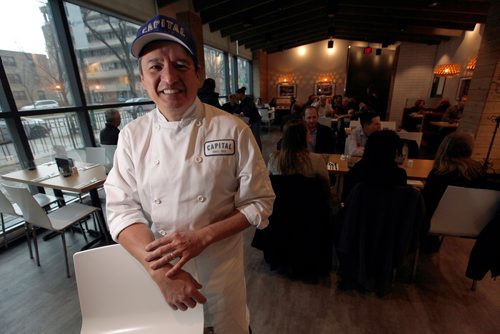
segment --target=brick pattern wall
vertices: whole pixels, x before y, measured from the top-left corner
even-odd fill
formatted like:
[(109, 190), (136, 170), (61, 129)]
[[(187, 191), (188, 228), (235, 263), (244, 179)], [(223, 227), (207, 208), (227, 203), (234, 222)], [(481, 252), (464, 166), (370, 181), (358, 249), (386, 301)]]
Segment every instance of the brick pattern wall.
[[(473, 152), (473, 158), (480, 161), (484, 161), (490, 144), (496, 123), (491, 120), (494, 118), (500, 116), (500, 1), (491, 1), (491, 4), (483, 38), (480, 47), (476, 68), (474, 72), (468, 94), (468, 101), (464, 111), (463, 118), (459, 129), (472, 132), (475, 136), (475, 146)], [(493, 163), (493, 167), (497, 172), (500, 171), (500, 131), (496, 137), (490, 157), (490, 159)]]
[[(396, 121), (399, 127), (401, 123), (403, 111), (405, 107), (407, 99), (414, 99), (421, 98), (426, 99), (430, 94), (430, 87), (432, 86), (433, 74), (433, 69), (437, 46), (431, 46), (413, 43), (403, 43), (399, 48), (396, 73), (393, 83), (392, 92), (388, 108), (389, 112), (389, 119)], [(414, 65), (418, 62), (418, 66)]]

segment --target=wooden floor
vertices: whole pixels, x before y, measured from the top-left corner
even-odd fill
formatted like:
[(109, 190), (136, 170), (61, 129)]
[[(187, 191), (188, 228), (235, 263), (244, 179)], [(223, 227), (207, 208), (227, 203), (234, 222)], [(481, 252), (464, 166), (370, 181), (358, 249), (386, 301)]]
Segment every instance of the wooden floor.
[[(440, 253), (421, 256), (416, 282), (408, 284), (408, 270), (402, 270), (390, 294), (381, 299), (372, 294), (361, 294), (354, 292), (341, 292), (336, 290), (336, 274), (331, 272), (330, 279), (317, 284), (310, 284), (299, 281), (292, 281), (270, 270), (263, 260), (261, 251), (249, 247), (254, 231), (249, 229), (244, 232), (245, 244), (245, 260), (249, 310), (251, 314), (251, 324), (254, 334), (309, 333), (320, 334), (325, 333), (500, 333), (500, 281), (493, 281), (489, 276), (479, 283), (477, 291), (469, 291), (471, 281), (464, 277), (468, 256), (474, 241), (455, 238), (446, 238)], [(75, 278), (66, 278), (62, 247), (60, 237), (46, 242), (40, 241), (42, 267), (38, 267), (29, 257), (26, 242), (19, 242), (4, 250), (0, 250), (0, 334), (38, 333), (59, 334), (80, 333), (81, 320)], [(67, 238), (70, 255), (79, 250), (85, 243), (81, 235), (68, 233)], [(263, 138), (266, 146), (275, 141), (279, 134), (263, 132)]]

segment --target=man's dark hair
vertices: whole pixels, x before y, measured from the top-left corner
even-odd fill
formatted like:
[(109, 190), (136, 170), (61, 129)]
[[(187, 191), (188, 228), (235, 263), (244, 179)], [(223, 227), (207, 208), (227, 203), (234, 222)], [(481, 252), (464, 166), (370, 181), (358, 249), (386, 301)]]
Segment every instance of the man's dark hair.
[(216, 84), (214, 79), (210, 78), (206, 78), (204, 81), (203, 85), (202, 85), (201, 89), (208, 92), (214, 92), (216, 87)]
[(309, 105), (304, 108), (304, 113), (305, 115), (305, 111), (309, 109), (315, 110), (317, 115), (318, 116), (319, 116), (319, 112), (317, 107), (310, 105)]
[(120, 112), (116, 109), (110, 109), (105, 112), (105, 117), (106, 123), (113, 124), (115, 118), (115, 114)]
[(360, 114), (360, 123), (362, 127), (365, 124), (370, 124), (372, 121), (372, 119), (379, 116), (376, 112), (369, 110), (371, 111), (366, 111)]

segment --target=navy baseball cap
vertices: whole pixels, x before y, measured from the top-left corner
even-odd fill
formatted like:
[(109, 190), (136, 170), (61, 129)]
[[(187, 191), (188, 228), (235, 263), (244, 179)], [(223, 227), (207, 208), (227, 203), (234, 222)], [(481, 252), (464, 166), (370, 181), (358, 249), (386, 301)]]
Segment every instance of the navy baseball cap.
[(189, 53), (196, 59), (197, 59), (196, 45), (190, 31), (183, 25), (173, 18), (161, 15), (158, 15), (153, 17), (138, 29), (135, 40), (132, 42), (131, 49), (131, 54), (138, 59), (142, 55), (142, 51), (146, 45), (152, 42), (162, 40), (175, 42), (186, 48)]

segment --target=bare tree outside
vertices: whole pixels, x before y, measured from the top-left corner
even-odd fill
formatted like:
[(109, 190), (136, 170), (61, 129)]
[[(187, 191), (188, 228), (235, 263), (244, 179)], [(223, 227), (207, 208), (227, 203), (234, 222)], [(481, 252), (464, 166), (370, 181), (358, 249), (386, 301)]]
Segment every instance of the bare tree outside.
[[(95, 12), (81, 7), (82, 16), (84, 25), (93, 36), (107, 47), (111, 52), (119, 61), (123, 69), (125, 69), (131, 94), (134, 98), (138, 96), (136, 89), (137, 80), (137, 76), (134, 72), (135, 62), (131, 57), (127, 37), (134, 34), (135, 28), (125, 21), (120, 20), (116, 18)], [(102, 28), (103, 23), (107, 25), (106, 30)], [(111, 44), (112, 41), (117, 41), (118, 43)]]

